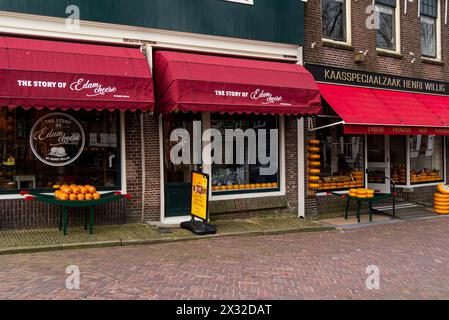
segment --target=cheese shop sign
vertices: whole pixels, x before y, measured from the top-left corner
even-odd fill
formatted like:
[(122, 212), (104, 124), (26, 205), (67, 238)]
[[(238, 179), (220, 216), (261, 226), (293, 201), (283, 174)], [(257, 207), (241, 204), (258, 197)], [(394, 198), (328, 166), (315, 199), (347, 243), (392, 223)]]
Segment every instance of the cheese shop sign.
[(30, 135), (30, 145), (33, 153), (40, 161), (50, 166), (61, 167), (66, 166), (76, 161), (83, 151), (85, 144), (85, 136), (84, 131), (81, 125), (76, 119), (69, 115), (62, 113), (51, 113), (39, 119), (32, 128)]
[(340, 84), (355, 86), (394, 90), (443, 95), (449, 95), (449, 83), (422, 79), (410, 78), (398, 76), (361, 71), (317, 65), (309, 64), (305, 66), (312, 74), (317, 82)]

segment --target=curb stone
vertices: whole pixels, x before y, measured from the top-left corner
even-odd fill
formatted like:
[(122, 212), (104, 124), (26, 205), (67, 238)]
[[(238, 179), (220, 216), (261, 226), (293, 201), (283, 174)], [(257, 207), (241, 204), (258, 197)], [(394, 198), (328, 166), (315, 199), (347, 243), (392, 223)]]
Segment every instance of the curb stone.
[(306, 227), (298, 229), (263, 230), (259, 231), (224, 233), (222, 234), (218, 233), (214, 235), (196, 236), (189, 236), (176, 238), (156, 239), (143, 239), (102, 241), (89, 243), (77, 243), (40, 246), (20, 247), (0, 248), (0, 255), (6, 255), (30, 253), (36, 253), (56, 251), (102, 248), (115, 247), (126, 247), (142, 245), (152, 245), (182, 242), (203, 240), (230, 237), (249, 237), (262, 236), (279, 235), (303, 233), (333, 231), (338, 230), (334, 227), (319, 226), (315, 227)]

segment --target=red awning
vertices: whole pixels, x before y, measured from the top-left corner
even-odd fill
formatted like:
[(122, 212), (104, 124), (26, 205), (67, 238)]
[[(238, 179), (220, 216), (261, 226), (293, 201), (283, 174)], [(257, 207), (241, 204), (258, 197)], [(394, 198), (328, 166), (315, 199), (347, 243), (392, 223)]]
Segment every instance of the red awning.
[(150, 69), (146, 59), (139, 49), (131, 48), (52, 41), (6, 37), (0, 37), (0, 106), (32, 108), (66, 109), (127, 110), (151, 110), (154, 105), (154, 95)]
[(321, 104), (319, 90), (311, 74), (301, 66), (294, 64), (231, 58), (174, 52), (168, 52), (158, 51), (155, 57), (155, 81), (157, 90), (156, 105), (156, 110), (162, 113), (167, 113), (175, 111), (188, 112), (248, 113), (263, 114), (276, 114), (313, 115), (321, 112)]
[[(432, 135), (449, 135), (449, 112), (443, 109), (443, 100), (449, 106), (449, 97), (438, 97), (430, 95), (396, 91), (328, 84), (319, 84), (322, 96), (343, 120), (346, 134), (376, 134), (409, 135), (427, 134)], [(437, 100), (441, 104), (433, 103)]]

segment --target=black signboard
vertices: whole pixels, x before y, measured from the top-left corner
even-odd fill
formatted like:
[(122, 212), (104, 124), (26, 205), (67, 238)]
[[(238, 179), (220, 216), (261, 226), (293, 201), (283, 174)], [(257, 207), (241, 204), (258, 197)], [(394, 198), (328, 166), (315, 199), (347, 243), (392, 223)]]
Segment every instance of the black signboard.
[(347, 69), (321, 65), (307, 64), (306, 67), (312, 74), (317, 82), (326, 83), (330, 83), (373, 88), (422, 93), (444, 95), (449, 95), (449, 83), (437, 81), (383, 74), (364, 71)]

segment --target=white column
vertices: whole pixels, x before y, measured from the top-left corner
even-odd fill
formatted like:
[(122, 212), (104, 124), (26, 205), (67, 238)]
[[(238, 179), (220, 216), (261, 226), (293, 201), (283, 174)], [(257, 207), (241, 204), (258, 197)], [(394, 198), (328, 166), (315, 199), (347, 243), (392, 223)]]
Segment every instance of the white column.
[(304, 141), (304, 118), (302, 118), (297, 120), (298, 150), (298, 218), (305, 218), (305, 158), (304, 154), (305, 150)]

